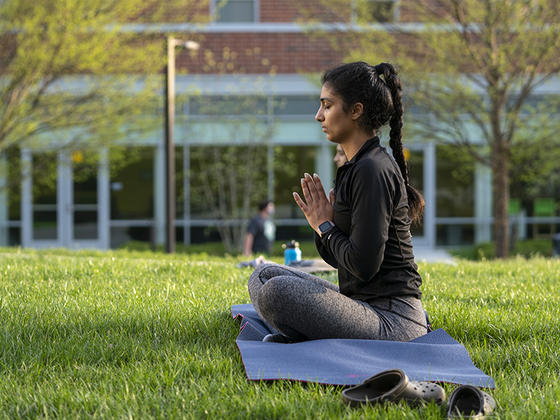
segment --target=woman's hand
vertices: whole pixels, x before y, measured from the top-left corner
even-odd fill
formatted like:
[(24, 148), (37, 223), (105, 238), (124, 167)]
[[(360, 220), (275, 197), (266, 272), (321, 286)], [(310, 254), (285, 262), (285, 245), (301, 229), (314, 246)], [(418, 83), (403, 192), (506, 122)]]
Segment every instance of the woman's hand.
[(334, 218), (334, 194), (331, 188), (328, 199), (325, 193), (320, 178), (316, 173), (312, 178), (308, 173), (305, 173), (304, 178), (300, 179), (305, 202), (296, 191), (293, 193), (294, 199), (303, 212), (309, 224), (319, 235), (321, 234), (318, 228), (320, 224), (328, 220), (332, 222)]

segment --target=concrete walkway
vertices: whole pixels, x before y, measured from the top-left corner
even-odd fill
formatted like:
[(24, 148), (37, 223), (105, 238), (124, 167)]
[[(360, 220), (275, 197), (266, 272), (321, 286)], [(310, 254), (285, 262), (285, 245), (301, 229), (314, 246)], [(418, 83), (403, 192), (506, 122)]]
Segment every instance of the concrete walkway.
[(441, 263), (445, 263), (455, 265), (456, 263), (451, 255), (447, 251), (440, 249), (418, 246), (413, 247), (416, 262)]

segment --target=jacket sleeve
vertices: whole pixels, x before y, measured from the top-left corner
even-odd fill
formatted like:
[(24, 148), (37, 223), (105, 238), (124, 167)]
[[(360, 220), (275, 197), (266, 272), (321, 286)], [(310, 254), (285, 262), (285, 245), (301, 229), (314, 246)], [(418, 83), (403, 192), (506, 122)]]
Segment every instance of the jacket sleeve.
[(338, 268), (338, 264), (335, 258), (330, 252), (328, 248), (322, 243), (322, 238), (315, 231), (315, 242), (317, 250), (319, 254), (323, 259), (324, 261), (330, 265), (335, 268)]
[(344, 268), (363, 281), (368, 281), (378, 273), (383, 259), (391, 217), (395, 192), (395, 186), (392, 171), (387, 168), (379, 167), (373, 162), (369, 160), (358, 166), (352, 175), (350, 187), (351, 219), (350, 233), (347, 235), (335, 226), (328, 234), (321, 238), (322, 245), (334, 256), (339, 266)]

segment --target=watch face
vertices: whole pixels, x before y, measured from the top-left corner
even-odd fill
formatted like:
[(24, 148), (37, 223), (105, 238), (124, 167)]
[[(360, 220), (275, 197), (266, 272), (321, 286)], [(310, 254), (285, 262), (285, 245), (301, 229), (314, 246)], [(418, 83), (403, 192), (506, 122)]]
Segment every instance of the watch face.
[(324, 222), (320, 225), (319, 226), (319, 230), (323, 233), (327, 231), (333, 226), (331, 222), (327, 221), (325, 222)]

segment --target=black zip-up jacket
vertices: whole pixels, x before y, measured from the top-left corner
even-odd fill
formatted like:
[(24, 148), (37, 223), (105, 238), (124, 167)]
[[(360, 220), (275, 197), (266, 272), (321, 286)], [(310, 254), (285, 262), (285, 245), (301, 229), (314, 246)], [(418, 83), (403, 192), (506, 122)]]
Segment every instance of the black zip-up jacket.
[(414, 261), (410, 230), (411, 221), (408, 215), (408, 204), (405, 184), (399, 168), (394, 160), (380, 144), (379, 137), (374, 137), (366, 142), (354, 157), (337, 171), (335, 185), (334, 222), (335, 226), (326, 234), (321, 237), (316, 235), (315, 241), (319, 253), (327, 263), (338, 269), (339, 285), (341, 293), (351, 298), (368, 302), (379, 297), (413, 296), (421, 298), (420, 286), (422, 281)]

